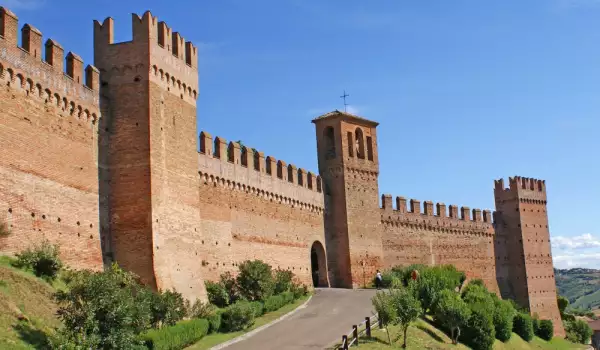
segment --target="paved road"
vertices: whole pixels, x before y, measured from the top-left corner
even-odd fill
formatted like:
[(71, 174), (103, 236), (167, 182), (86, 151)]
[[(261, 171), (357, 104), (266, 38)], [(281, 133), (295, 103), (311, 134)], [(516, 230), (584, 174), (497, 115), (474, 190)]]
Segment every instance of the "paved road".
[(323, 349), (342, 339), (341, 335), (352, 330), (352, 325), (362, 322), (366, 316), (372, 316), (371, 297), (375, 294), (375, 290), (321, 289), (317, 289), (312, 299), (307, 306), (281, 322), (277, 323), (247, 339), (225, 348), (225, 350), (264, 350), (275, 349), (280, 350)]

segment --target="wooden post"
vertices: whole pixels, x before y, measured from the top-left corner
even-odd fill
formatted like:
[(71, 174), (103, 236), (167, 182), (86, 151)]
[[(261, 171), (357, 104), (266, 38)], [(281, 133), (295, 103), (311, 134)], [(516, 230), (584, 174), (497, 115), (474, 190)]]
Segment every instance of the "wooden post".
[(371, 330), (370, 317), (366, 317), (366, 337), (371, 338)]
[(347, 335), (343, 335), (342, 338), (342, 350), (348, 350), (348, 342)]
[(358, 347), (359, 342), (358, 339), (358, 329), (357, 325), (353, 325), (353, 337), (355, 341), (355, 343)]

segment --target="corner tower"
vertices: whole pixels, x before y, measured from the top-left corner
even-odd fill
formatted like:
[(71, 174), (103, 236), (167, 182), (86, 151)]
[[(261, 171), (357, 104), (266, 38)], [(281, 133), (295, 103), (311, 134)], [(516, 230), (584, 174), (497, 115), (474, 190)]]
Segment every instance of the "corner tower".
[(107, 135), (104, 141), (106, 151), (101, 160), (104, 169), (100, 176), (108, 214), (104, 230), (110, 232), (112, 257), (123, 267), (138, 274), (144, 282), (157, 289), (176, 289), (188, 298), (204, 297), (205, 293), (201, 272), (200, 258), (196, 262), (197, 248), (191, 243), (200, 236), (199, 195), (197, 175), (196, 104), (198, 87), (197, 48), (147, 11), (142, 17), (132, 14), (133, 39), (129, 42), (115, 43), (113, 37), (113, 18), (108, 18), (102, 23), (94, 22), (94, 61), (100, 71), (102, 111), (108, 117), (104, 129)]
[(548, 226), (546, 186), (544, 180), (518, 177), (509, 178), (509, 188), (505, 188), (503, 179), (495, 181), (495, 199), (497, 212), (495, 249), (497, 262), (497, 274), (498, 282), (503, 298), (510, 297), (517, 301), (520, 305), (529, 309), (532, 316), (537, 314), (540, 319), (548, 319), (553, 321), (555, 335), (565, 335), (557, 304), (556, 287)]
[(319, 170), (323, 180), (325, 200), (325, 235), (327, 250), (327, 259), (330, 272), (330, 281), (333, 286), (346, 288), (361, 287), (371, 281), (377, 269), (383, 267), (383, 254), (380, 221), (378, 190), (378, 176), (379, 172), (376, 129), (378, 123), (336, 110), (315, 119)]

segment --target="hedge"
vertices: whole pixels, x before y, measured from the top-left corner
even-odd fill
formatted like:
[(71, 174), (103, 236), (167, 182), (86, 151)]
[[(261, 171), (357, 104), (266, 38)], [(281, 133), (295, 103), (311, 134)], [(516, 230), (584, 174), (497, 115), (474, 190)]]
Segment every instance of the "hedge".
[(218, 332), (221, 326), (221, 312), (215, 312), (215, 313), (207, 317), (207, 319), (209, 323), (209, 333), (214, 333)]
[(239, 301), (229, 306), (222, 312), (221, 317), (221, 331), (226, 332), (230, 332), (239, 331), (244, 329), (250, 326), (254, 323), (255, 313), (254, 315), (255, 310), (253, 308), (251, 303), (246, 301)]
[(532, 340), (534, 335), (533, 322), (531, 317), (527, 314), (521, 313), (517, 313), (513, 320), (513, 332), (517, 334), (524, 340), (528, 342)]
[(193, 344), (199, 340), (207, 334), (209, 329), (209, 322), (204, 319), (195, 319), (187, 321), (183, 321), (173, 326), (165, 327), (161, 329), (154, 329), (149, 331), (143, 335), (143, 339), (147, 347), (152, 350), (177, 350)]
[(264, 306), (265, 308), (265, 312), (272, 312), (277, 310), (284, 306), (287, 303), (282, 295), (274, 295), (276, 296), (271, 296), (266, 299), (265, 302)]

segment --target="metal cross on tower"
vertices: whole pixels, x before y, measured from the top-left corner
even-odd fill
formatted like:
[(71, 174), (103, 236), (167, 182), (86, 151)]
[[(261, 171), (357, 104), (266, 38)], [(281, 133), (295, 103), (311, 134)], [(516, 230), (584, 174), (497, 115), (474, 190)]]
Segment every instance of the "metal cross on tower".
[(340, 98), (343, 98), (344, 104), (344, 112), (347, 112), (347, 108), (346, 97), (350, 97), (349, 96), (345, 91), (344, 89), (344, 93), (341, 97), (340, 95)]

